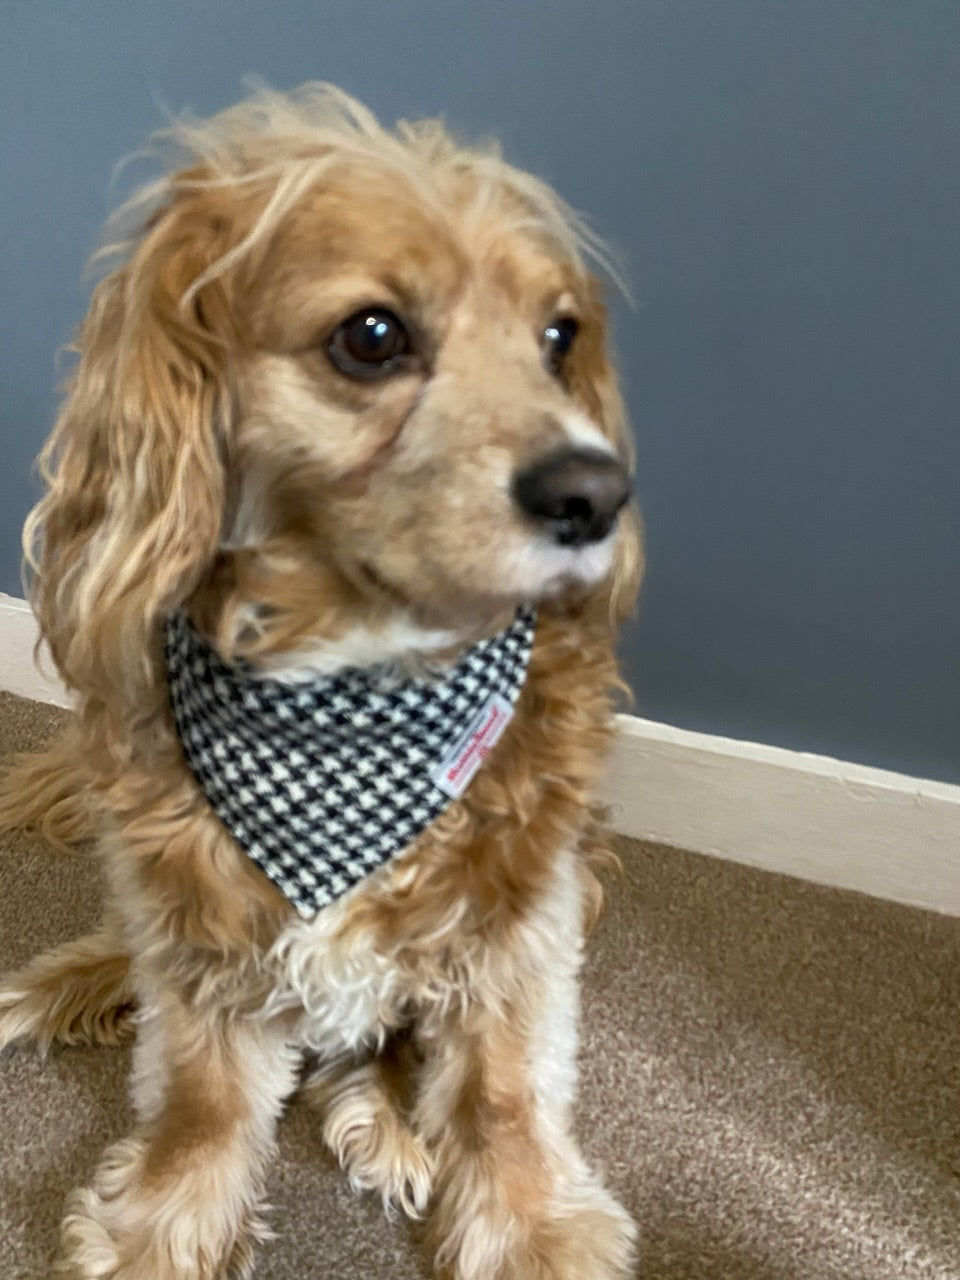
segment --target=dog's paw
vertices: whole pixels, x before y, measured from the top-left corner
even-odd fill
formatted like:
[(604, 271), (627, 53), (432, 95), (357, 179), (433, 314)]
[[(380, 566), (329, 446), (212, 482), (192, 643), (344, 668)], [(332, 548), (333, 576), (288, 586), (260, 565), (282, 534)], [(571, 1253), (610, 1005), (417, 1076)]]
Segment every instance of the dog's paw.
[[(629, 1215), (603, 1187), (595, 1186), (576, 1203), (564, 1207), (540, 1227), (536, 1234), (537, 1250), (542, 1256), (542, 1268), (531, 1270), (530, 1275), (538, 1280), (626, 1280), (634, 1275), (636, 1227)], [(522, 1275), (522, 1271), (504, 1273)]]
[(341, 1163), (355, 1189), (379, 1194), (388, 1213), (398, 1210), (415, 1219), (423, 1216), (430, 1198), (432, 1183), (432, 1164), (428, 1153), (410, 1130), (401, 1128), (388, 1137), (373, 1126), (365, 1132), (355, 1131), (348, 1140), (341, 1157)]
[(12, 984), (0, 985), (0, 1056), (9, 1056), (24, 1043), (36, 1038), (36, 1019), (30, 1007), (28, 999), (23, 990)]
[(136, 1180), (143, 1153), (143, 1144), (132, 1137), (114, 1144), (106, 1153), (95, 1177), (94, 1186), (74, 1191), (68, 1199), (60, 1236), (59, 1249), (53, 1268), (53, 1276), (60, 1280), (131, 1280), (139, 1273), (128, 1268), (125, 1256), (134, 1217), (131, 1189)]
[(55, 1280), (244, 1280), (252, 1275), (254, 1242), (265, 1233), (255, 1232), (238, 1239), (222, 1263), (213, 1262), (206, 1254), (189, 1252), (158, 1224), (155, 1233), (146, 1229), (127, 1236), (108, 1229), (98, 1216), (99, 1207), (91, 1192), (83, 1192), (74, 1197), (62, 1226), (59, 1252), (52, 1273)]
[(324, 1128), (324, 1137), (355, 1189), (379, 1194), (388, 1213), (398, 1210), (412, 1218), (422, 1218), (431, 1196), (433, 1168), (429, 1153), (413, 1132), (395, 1112), (382, 1109), (350, 1112), (344, 1108), (330, 1110)]
[(90, 1202), (93, 1194), (89, 1191), (74, 1192), (69, 1201), (67, 1213), (62, 1224), (58, 1253), (53, 1265), (52, 1274), (58, 1280), (114, 1280), (120, 1273), (121, 1260), (116, 1243), (108, 1231), (91, 1212), (94, 1207)]
[(0, 1052), (16, 1044), (33, 1043), (43, 1055), (54, 1042), (64, 1045), (118, 1044), (132, 1036), (133, 995), (129, 983), (129, 958), (108, 935), (95, 934), (71, 942), (36, 958), (20, 972), (6, 975), (0, 985)]
[(243, 1280), (252, 1273), (254, 1243), (268, 1235), (257, 1218), (249, 1212), (238, 1226), (228, 1223), (224, 1214), (210, 1201), (176, 1204), (176, 1196), (152, 1197), (142, 1192), (143, 1143), (131, 1137), (110, 1147), (92, 1186), (71, 1194), (61, 1229), (59, 1249), (52, 1273), (56, 1280), (229, 1280)]
[(525, 1214), (502, 1203), (477, 1206), (460, 1205), (461, 1220), (452, 1222), (452, 1229), (436, 1253), (440, 1272), (452, 1280), (627, 1280), (634, 1275), (636, 1227), (627, 1213), (601, 1185), (579, 1186), (575, 1195), (565, 1193)]
[(356, 1190), (378, 1193), (388, 1214), (398, 1210), (412, 1218), (422, 1218), (432, 1193), (433, 1161), (424, 1144), (408, 1124), (393, 1094), (385, 1085), (376, 1060), (352, 1066), (322, 1069), (304, 1083), (300, 1096), (323, 1115), (323, 1138)]

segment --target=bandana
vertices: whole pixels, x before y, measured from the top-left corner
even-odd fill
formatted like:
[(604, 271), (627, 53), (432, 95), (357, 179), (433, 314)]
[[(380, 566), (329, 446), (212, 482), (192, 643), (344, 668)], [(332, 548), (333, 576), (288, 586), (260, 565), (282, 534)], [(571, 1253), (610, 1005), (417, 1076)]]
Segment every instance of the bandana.
[(436, 678), (425, 676), (388, 684), (384, 667), (349, 668), (302, 683), (288, 683), (265, 675), (248, 664), (226, 665), (181, 611), (167, 619), (165, 653), (171, 702), (184, 757), (211, 806), (230, 833), (305, 919), (314, 915), (406, 847), (463, 792), (510, 719), (526, 675), (536, 624), (535, 613), (522, 608), (504, 631), (473, 646)]

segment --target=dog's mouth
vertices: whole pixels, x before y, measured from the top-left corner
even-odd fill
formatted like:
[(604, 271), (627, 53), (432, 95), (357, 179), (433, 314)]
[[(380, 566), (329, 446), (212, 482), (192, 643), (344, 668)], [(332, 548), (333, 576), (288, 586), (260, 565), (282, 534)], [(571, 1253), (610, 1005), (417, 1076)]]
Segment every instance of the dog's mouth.
[(509, 575), (518, 585), (519, 590), (530, 599), (551, 600), (570, 594), (581, 594), (594, 588), (606, 578), (613, 568), (616, 538), (616, 521), (602, 539), (580, 547), (568, 547), (554, 544), (543, 538), (532, 539), (524, 548), (510, 558)]
[(614, 565), (619, 520), (615, 520), (602, 539), (577, 548), (558, 545), (540, 534), (509, 539), (509, 545), (498, 551), (491, 547), (488, 562), (462, 578), (439, 564), (423, 566), (423, 592), (417, 590), (419, 583), (399, 583), (383, 570), (368, 561), (358, 564), (357, 573), (366, 589), (388, 603), (390, 610), (412, 616), (424, 625), (472, 629), (501, 621), (505, 610), (580, 597), (594, 590), (610, 575)]
[(340, 568), (372, 605), (375, 616), (405, 616), (419, 626), (464, 634), (485, 631), (518, 607), (578, 599), (598, 588), (615, 569), (622, 512), (631, 495), (631, 475), (614, 452), (597, 447), (564, 446), (519, 467), (496, 495), (496, 502), (481, 499), (465, 504), (424, 499), (425, 510), (435, 510), (434, 522), (416, 517), (360, 539), (355, 558), (347, 553)]

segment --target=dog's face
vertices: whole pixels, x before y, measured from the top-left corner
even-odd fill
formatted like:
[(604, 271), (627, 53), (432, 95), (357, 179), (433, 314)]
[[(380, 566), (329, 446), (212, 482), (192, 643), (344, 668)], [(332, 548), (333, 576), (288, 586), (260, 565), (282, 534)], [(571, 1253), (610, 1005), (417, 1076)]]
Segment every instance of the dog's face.
[(81, 364), (52, 443), (60, 468), (36, 518), (45, 538), (38, 605), (61, 669), (92, 686), (104, 664), (130, 665), (160, 616), (188, 601), (225, 650), (273, 654), (396, 624), (460, 639), (497, 623), (519, 603), (587, 596), (610, 599), (614, 615), (631, 602), (640, 561), (637, 522), (629, 508), (628, 448), (619, 395), (607, 357), (603, 307), (563, 208), (548, 189), (485, 152), (463, 151), (433, 126), (390, 134), (373, 124), (353, 125), (335, 102), (333, 126), (290, 114), (283, 100), (277, 122), (232, 112), (209, 123), (195, 148), (199, 162), (162, 183), (160, 204), (131, 245), (128, 259), (100, 286), (81, 336)]
[(302, 547), (353, 581), (381, 588), (420, 617), (453, 628), (519, 602), (597, 586), (613, 572), (619, 536), (618, 515), (630, 492), (621, 428), (604, 349), (603, 315), (589, 277), (547, 241), (522, 225), (522, 210), (504, 193), (481, 209), (475, 183), (437, 181), (429, 202), (411, 186), (347, 171), (305, 196), (279, 229), (244, 299), (251, 347), (237, 370), (236, 495), (227, 542), (236, 547), (297, 533)]

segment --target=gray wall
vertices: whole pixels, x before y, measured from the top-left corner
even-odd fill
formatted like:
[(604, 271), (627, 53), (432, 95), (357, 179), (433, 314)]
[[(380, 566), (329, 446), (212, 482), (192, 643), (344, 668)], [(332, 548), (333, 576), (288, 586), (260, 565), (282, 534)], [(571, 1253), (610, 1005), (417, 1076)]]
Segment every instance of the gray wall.
[(941, 779), (960, 780), (960, 433), (957, 420), (960, 395), (960, 5), (954, 0), (448, 0), (218, 0), (3, 0), (0, 54), (0, 294), (3, 310), (0, 386), (4, 462), (0, 479), (0, 588), (18, 593), (18, 530), (31, 498), (29, 465), (54, 415), (54, 356), (86, 303), (80, 271), (110, 204), (111, 167), (161, 121), (158, 105), (209, 112), (236, 98), (249, 71), (282, 88), (309, 78), (334, 78), (387, 116), (444, 112), (457, 127), (502, 136), (511, 157), (548, 177), (624, 251), (639, 307), (616, 307), (617, 336), (638, 442), (638, 490), (648, 521), (650, 570), (639, 618), (623, 648), (641, 714), (690, 727), (831, 753)]

